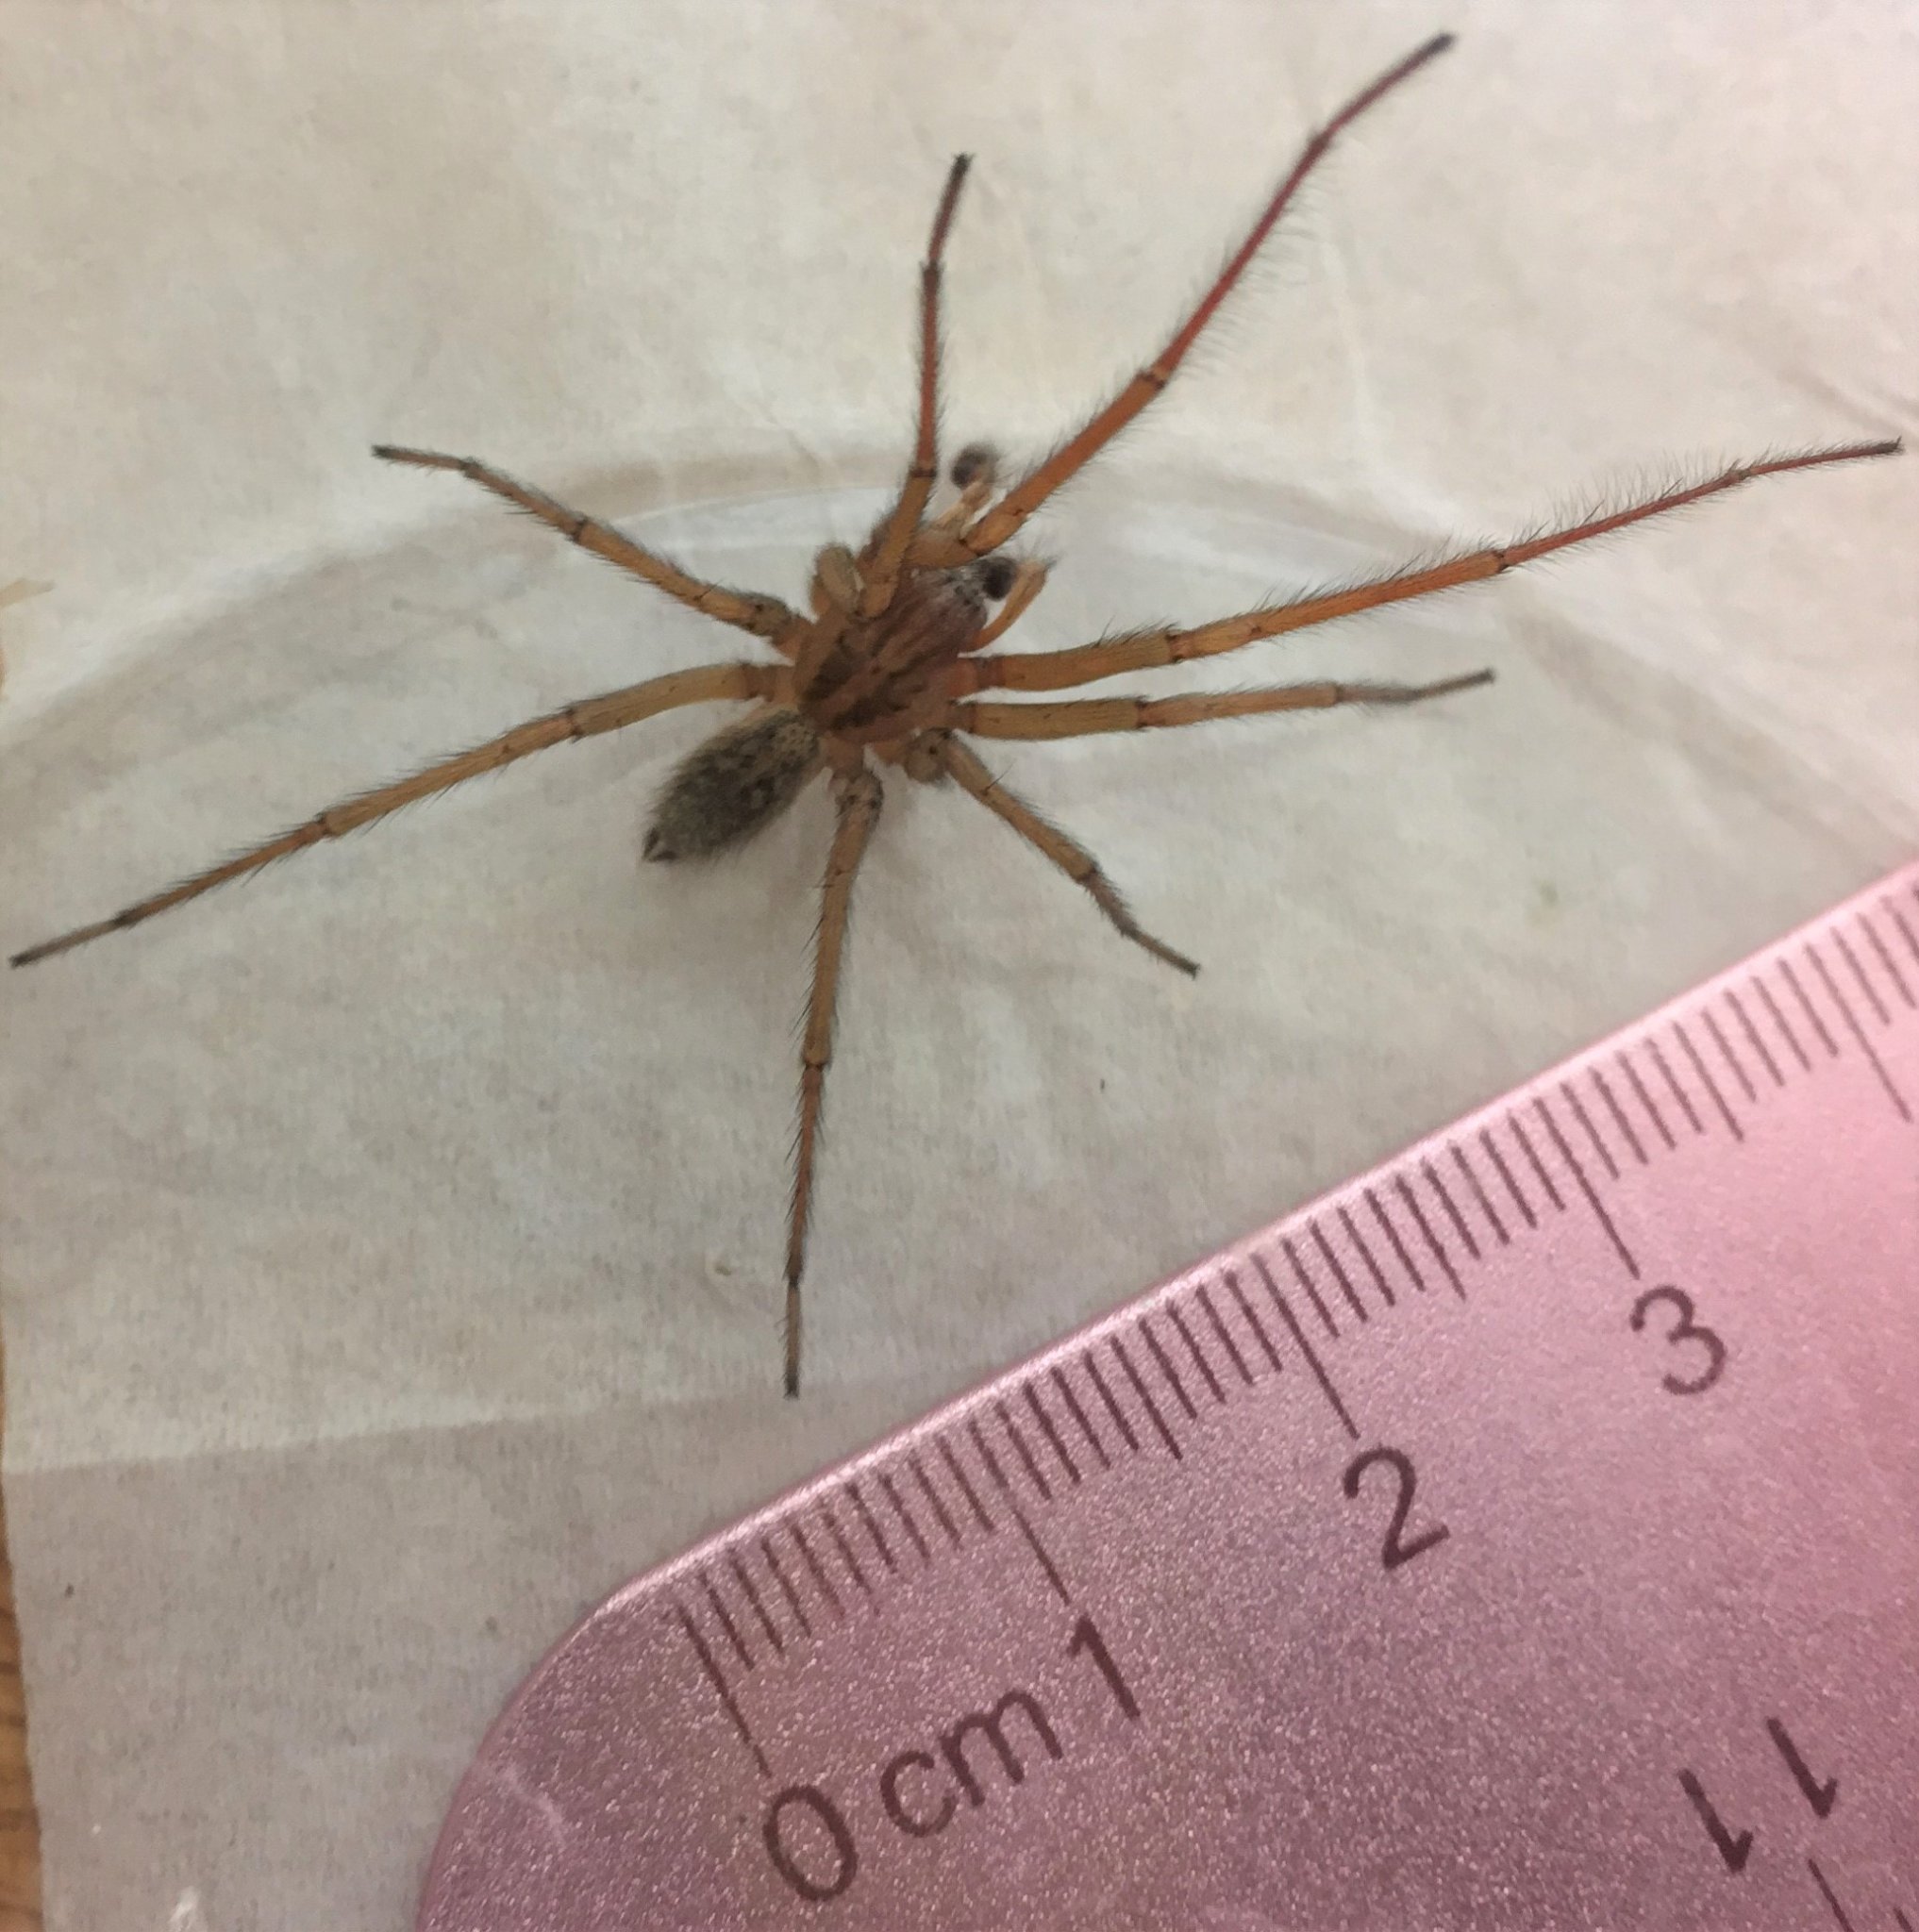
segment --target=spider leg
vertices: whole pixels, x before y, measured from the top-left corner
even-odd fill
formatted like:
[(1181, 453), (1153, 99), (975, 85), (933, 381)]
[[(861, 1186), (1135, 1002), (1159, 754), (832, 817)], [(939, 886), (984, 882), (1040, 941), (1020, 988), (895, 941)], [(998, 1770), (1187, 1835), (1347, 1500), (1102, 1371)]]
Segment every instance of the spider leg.
[(809, 598), (814, 620), (801, 635), (793, 655), (793, 689), (802, 701), (809, 697), (819, 675), (842, 640), (857, 609), (862, 585), (856, 558), (846, 546), (835, 543), (825, 546), (816, 556)]
[(940, 298), (943, 251), (972, 158), (962, 154), (953, 159), (936, 211), (921, 273), (918, 422), (912, 460), (895, 503), (871, 542), (859, 613), (868, 618), (882, 614), (892, 601), (910, 543), (918, 532), (937, 475), (938, 383), (940, 358)]
[(1302, 183), (1339, 135), (1351, 122), (1453, 43), (1444, 33), (1429, 41), (1346, 103), (1307, 143), (1235, 254), (1151, 364), (1140, 371), (1118, 395), (964, 530), (938, 560), (951, 564), (990, 552), (1008, 541), (1049, 496), (1089, 462), (1124, 427), (1163, 391), (1191, 347), (1239, 280)]
[(108, 919), (66, 933), (14, 955), (9, 964), (24, 966), (137, 924), (309, 847), (370, 824), (411, 803), (551, 746), (626, 726), (671, 708), (697, 703), (772, 697), (779, 693), (789, 674), (784, 667), (741, 663), (702, 666), (671, 674), (580, 701), (520, 724), (505, 734), (433, 764), (407, 777), (335, 804), (282, 835), (125, 908)]
[(730, 625), (766, 639), (791, 656), (793, 633), (802, 622), (779, 598), (730, 590), (693, 576), (661, 555), (646, 549), (608, 524), (576, 510), (476, 459), (392, 445), (375, 445), (373, 453), (381, 459), (417, 467), (457, 472), (544, 523), (580, 547), (651, 584), (677, 601)]
[(1112, 885), (1093, 855), (1017, 795), (998, 782), (976, 754), (950, 734), (939, 733), (918, 742), (968, 791), (1089, 894), (1121, 934), (1183, 973), (1196, 975), (1197, 963), (1153, 937), (1138, 924), (1117, 889)]
[(863, 760), (839, 771), (834, 781), (837, 824), (824, 877), (813, 975), (803, 1044), (795, 1163), (785, 1273), (785, 1392), (790, 1398), (798, 1394), (802, 1332), (800, 1284), (804, 1264), (825, 1080), (832, 1058), (834, 1017), (841, 962), (855, 877), (881, 806), (881, 782)]
[(961, 703), (949, 707), (945, 727), (984, 739), (1050, 741), (1086, 735), (1182, 726), (1221, 719), (1272, 712), (1327, 708), (1352, 704), (1402, 704), (1436, 697), (1493, 682), (1493, 672), (1482, 670), (1425, 684), (1413, 685), (1322, 681), (1227, 693), (1180, 693), (1158, 699), (1121, 696), (1026, 705), (1013, 703)]
[(970, 658), (950, 675), (956, 689), (1063, 690), (1101, 678), (1236, 651), (1248, 643), (1366, 610), (1487, 579), (1543, 557), (1690, 505), (1763, 475), (1895, 454), (1901, 445), (1894, 440), (1811, 452), (1736, 466), (1704, 481), (1672, 490), (1612, 512), (1506, 546), (1472, 552), (1428, 567), (1404, 570), (1333, 592), (1307, 597), (1185, 629), (1163, 626), (1057, 652), (1011, 654)]

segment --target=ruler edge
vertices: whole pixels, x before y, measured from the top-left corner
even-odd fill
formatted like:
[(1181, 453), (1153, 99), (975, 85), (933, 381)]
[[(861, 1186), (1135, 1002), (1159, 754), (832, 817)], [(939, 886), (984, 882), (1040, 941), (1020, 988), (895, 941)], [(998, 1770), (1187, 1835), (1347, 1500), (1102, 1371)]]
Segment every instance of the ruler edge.
[(1919, 901), (1919, 857), (1884, 874), (1580, 1048), (1526, 1076), (1357, 1174), (1311, 1194), (1276, 1217), (1029, 1352), (1003, 1364), (923, 1413), (783, 1490), (673, 1557), (632, 1576), (592, 1604), (542, 1654), (489, 1724), (447, 1802), (420, 1888), (415, 1932), (421, 1932), (447, 1863), (459, 1848), (454, 1833), (481, 1780), (493, 1744), (508, 1731), (550, 1668), (589, 1627), (636, 1596), (661, 1591), (714, 1553), (735, 1545), (871, 1465), (956, 1421), (1002, 1384), (1013, 1382), (1049, 1357), (1094, 1342), (1110, 1330), (1159, 1306), (1221, 1258), (1254, 1248), (1327, 1203), (1405, 1167), (1426, 1150), (1493, 1114), (1510, 1095), (1540, 1087), (1577, 1070), (1626, 1037), (1650, 1033), (1661, 1020), (1693, 1008), (1733, 980), (1818, 929), (1827, 928), (1908, 889)]

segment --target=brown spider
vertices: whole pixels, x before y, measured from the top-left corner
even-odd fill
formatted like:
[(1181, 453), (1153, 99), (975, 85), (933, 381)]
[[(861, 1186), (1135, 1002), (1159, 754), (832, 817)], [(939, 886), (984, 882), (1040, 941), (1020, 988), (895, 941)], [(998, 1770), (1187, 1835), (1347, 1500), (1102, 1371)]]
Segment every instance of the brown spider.
[(644, 852), (657, 860), (704, 857), (745, 841), (776, 818), (817, 773), (829, 772), (838, 820), (827, 861), (802, 1061), (798, 1132), (785, 1271), (785, 1389), (798, 1392), (800, 1291), (824, 1085), (832, 1051), (836, 987), (854, 880), (882, 803), (876, 759), (925, 783), (950, 777), (1087, 891), (1120, 932), (1180, 971), (1196, 974), (1196, 964), (1142, 929), (1090, 852), (996, 781), (965, 739), (1043, 741), (1347, 704), (1412, 702), (1490, 682), (1491, 670), (1414, 685), (1313, 682), (1230, 693), (1103, 697), (1033, 704), (976, 701), (984, 691), (1049, 691), (1233, 651), (1255, 641), (1481, 579), (1768, 474), (1894, 453), (1896, 441), (1854, 444), (1756, 461), (1553, 531), (1189, 628), (1153, 627), (1067, 649), (1008, 655), (988, 652), (1042, 591), (1048, 566), (1002, 554), (1031, 515), (1161, 392), (1309, 174), (1343, 127), (1452, 43), (1437, 36), (1356, 95), (1309, 142), (1230, 260), (1155, 359), (1076, 433), (996, 498), (997, 458), (982, 445), (962, 450), (950, 471), (958, 500), (928, 519), (936, 475), (942, 258), (970, 158), (954, 159), (939, 204), (921, 274), (917, 441), (899, 494), (858, 553), (831, 544), (815, 557), (808, 616), (776, 599), (703, 582), (613, 529), (472, 459), (382, 445), (374, 454), (391, 461), (458, 472), (687, 606), (768, 641), (780, 661), (715, 663), (663, 675), (569, 705), (399, 781), (333, 805), (292, 830), (117, 913), (13, 956), (21, 966), (142, 921), (324, 840), (337, 838), (417, 800), (553, 745), (625, 727), (678, 706), (741, 700), (756, 708), (698, 747), (673, 774), (656, 804)]

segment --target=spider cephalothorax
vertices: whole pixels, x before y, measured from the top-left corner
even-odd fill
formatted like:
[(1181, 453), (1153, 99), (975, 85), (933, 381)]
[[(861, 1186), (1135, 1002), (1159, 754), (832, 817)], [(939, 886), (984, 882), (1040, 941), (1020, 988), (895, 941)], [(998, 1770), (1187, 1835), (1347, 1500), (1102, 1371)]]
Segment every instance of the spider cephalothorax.
[[(865, 589), (859, 559), (843, 546), (828, 546), (816, 558), (812, 599), (815, 625), (794, 663), (791, 704), (772, 706), (726, 727), (697, 747), (676, 770), (657, 801), (642, 849), (649, 859), (665, 860), (711, 855), (750, 839), (790, 805), (835, 746), (868, 745), (924, 779), (934, 776), (916, 740), (946, 705), (950, 666), (1003, 632), (1005, 623), (989, 623), (992, 609), (1022, 581), (1021, 567), (1002, 553), (961, 565), (906, 572), (882, 609), (862, 610)], [(997, 474), (997, 455), (982, 444), (963, 450), (952, 468), (960, 493), (953, 508), (931, 527), (955, 528), (981, 507)]]
[(112, 915), (15, 955), (19, 966), (138, 923), (281, 858), (379, 819), (411, 802), (556, 744), (625, 727), (678, 706), (732, 700), (755, 707), (685, 758), (659, 796), (644, 846), (653, 860), (702, 858), (741, 842), (771, 822), (818, 773), (829, 773), (836, 808), (802, 1056), (800, 1113), (786, 1260), (785, 1388), (798, 1391), (801, 1281), (841, 956), (855, 876), (881, 806), (881, 766), (925, 782), (950, 778), (1087, 891), (1121, 933), (1184, 973), (1197, 966), (1140, 927), (1090, 853), (996, 780), (965, 740), (1052, 740), (1359, 703), (1407, 703), (1486, 683), (1490, 671), (1407, 686), (1318, 681), (1226, 693), (1098, 697), (1026, 704), (979, 700), (980, 691), (1045, 692), (1234, 651), (1253, 641), (1484, 578), (1768, 474), (1894, 453), (1896, 441), (1861, 443), (1743, 464), (1555, 530), (1190, 627), (1158, 626), (1058, 651), (1002, 653), (990, 649), (1031, 605), (1046, 582), (1046, 564), (1006, 553), (1033, 513), (1162, 391), (1337, 132), (1451, 43), (1439, 36), (1351, 99), (1308, 143), (1233, 256), (1156, 358), (1055, 450), (998, 496), (998, 460), (985, 445), (968, 446), (952, 464), (953, 503), (929, 516), (936, 479), (941, 262), (969, 161), (959, 157), (945, 180), (921, 275), (918, 412), (914, 454), (897, 496), (859, 551), (829, 545), (815, 558), (808, 611), (699, 579), (610, 527), (472, 459), (381, 445), (375, 454), (392, 461), (458, 472), (678, 601), (769, 644), (777, 661), (736, 660), (673, 673), (568, 705), (399, 781), (334, 805), (283, 835)]

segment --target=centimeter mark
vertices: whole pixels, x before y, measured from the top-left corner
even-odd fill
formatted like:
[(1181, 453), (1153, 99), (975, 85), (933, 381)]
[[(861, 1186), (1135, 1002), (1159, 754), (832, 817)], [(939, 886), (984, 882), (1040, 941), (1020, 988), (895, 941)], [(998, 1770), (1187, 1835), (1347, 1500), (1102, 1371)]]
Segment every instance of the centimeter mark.
[[(1746, 1141), (1746, 1122), (1793, 1087), (1850, 1058), (1863, 1062), (1896, 1117), (1911, 1125), (1915, 1113), (1874, 1039), (1919, 1022), (1919, 882), (1904, 882), (1845, 907), (1813, 936), (1791, 939), (1649, 1020), (1622, 1044), (1597, 1048), (1271, 1234), (1235, 1250), (927, 1428), (799, 1494), (770, 1523), (760, 1518), (681, 1575), (669, 1613), (760, 1774), (772, 1773), (742, 1713), (734, 1687), (863, 1609), (882, 1616), (890, 1582), (930, 1569), (1011, 1524), (1054, 1595), (1073, 1601), (1033, 1518), (1076, 1490), (1135, 1458), (1160, 1457), (1176, 1470), (1212, 1412), (1282, 1385), (1290, 1362), (1302, 1364), (1349, 1441), (1361, 1433), (1300, 1312), (1335, 1342), (1443, 1283), (1462, 1302), (1472, 1267), (1583, 1206), (1632, 1281), (1644, 1272), (1606, 1201), (1653, 1165), (1723, 1135), (1735, 1151)], [(1839, 1924), (1849, 1923), (1816, 1864), (1811, 1871)]]

